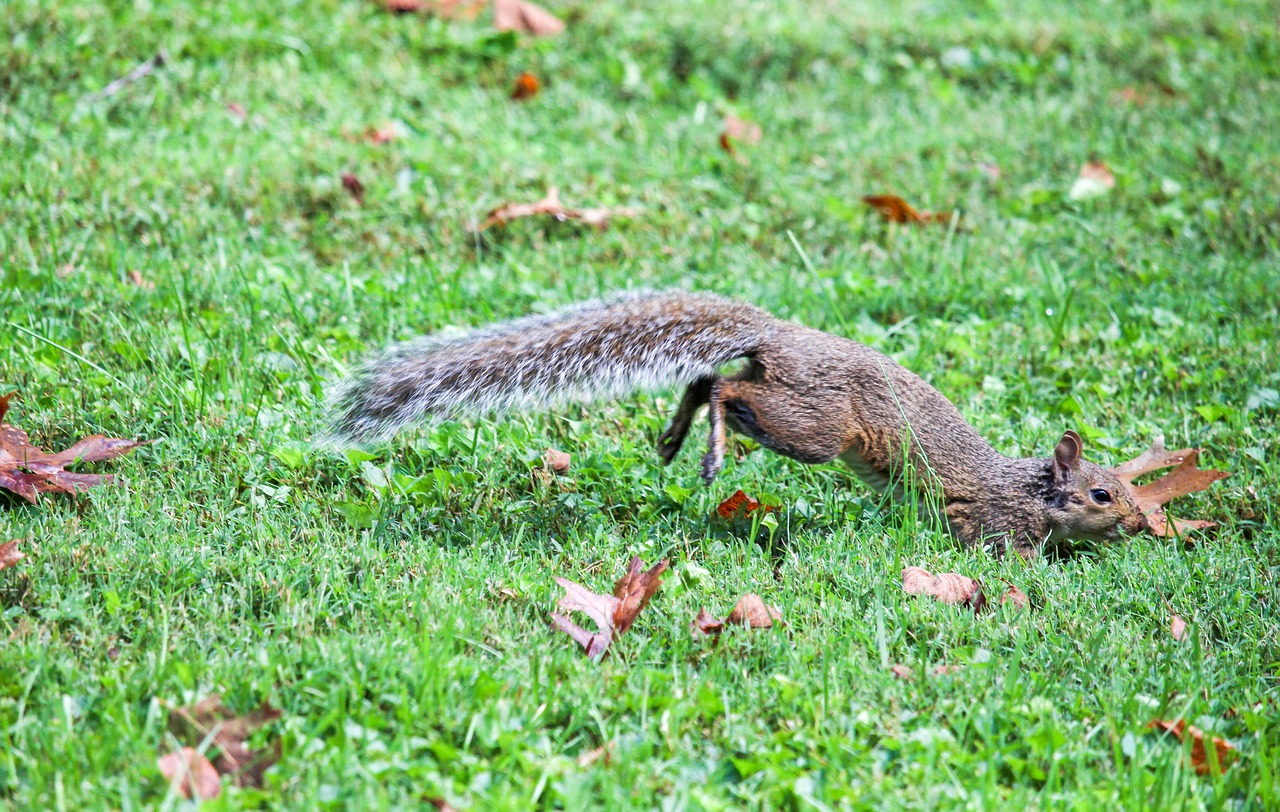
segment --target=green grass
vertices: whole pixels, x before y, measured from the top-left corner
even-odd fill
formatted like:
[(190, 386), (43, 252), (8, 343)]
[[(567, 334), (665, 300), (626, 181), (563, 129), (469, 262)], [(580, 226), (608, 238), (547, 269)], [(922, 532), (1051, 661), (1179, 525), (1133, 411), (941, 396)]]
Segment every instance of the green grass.
[[(1277, 694), (1280, 461), (1277, 419), (1280, 252), (1280, 42), (1268, 3), (872, 3), (550, 2), (569, 30), (551, 42), (528, 42), (475, 25), (387, 15), (371, 2), (157, 4), (7, 1), (0, 26), (0, 390), (21, 390), (10, 418), (48, 448), (94, 432), (159, 441), (101, 470), (119, 474), (117, 485), (32, 506), (0, 495), (0, 539), (24, 538), (28, 559), (0, 575), (0, 804), (17, 810), (176, 807), (154, 762), (167, 748), (164, 707), (218, 691), (241, 712), (270, 700), (285, 716), (268, 731), (285, 749), (264, 790), (229, 790), (211, 807), (402, 809), (442, 795), (463, 809), (1024, 808), (1276, 809), (1280, 804), (1280, 717), (1274, 705), (1232, 715)], [(1098, 462), (1131, 457), (1160, 433), (1234, 475), (1174, 509), (1222, 525), (1194, 546), (1146, 538), (1053, 561), (986, 560), (879, 503), (845, 471), (753, 452), (702, 488), (692, 450), (663, 470), (651, 449), (677, 394), (422, 429), (352, 461), (308, 447), (322, 427), (317, 394), (369, 350), (422, 332), (538, 312), (622, 287), (713, 289), (883, 349), (939, 386), (1002, 452), (1047, 454), (1064, 427), (1079, 428)], [(603, 590), (635, 555), (673, 560), (665, 587), (603, 664), (590, 663), (547, 624), (559, 574)], [(1036, 608), (971, 614), (901, 593), (898, 573), (908, 563), (1022, 586)], [(476, 238), (470, 226), (504, 200), (534, 200), (554, 183), (568, 205), (628, 205), (644, 213), (603, 231), (526, 220)], [(725, 612), (743, 591), (761, 592), (791, 623), (784, 632), (731, 633), (716, 647), (686, 630), (700, 606)], [(1224, 776), (1196, 777), (1177, 744), (1145, 730), (1149, 720), (1182, 716), (1233, 741), (1242, 757)], [(963, 231), (886, 226), (858, 199), (893, 191), (923, 208), (961, 210)], [(784, 505), (774, 538), (712, 521), (715, 504), (738, 488)], [(758, 120), (766, 135), (741, 166), (715, 146), (724, 111)], [(1098, 201), (1073, 202), (1065, 195), (1080, 165), (1094, 155), (1113, 167), (1118, 188)], [(80, 100), (164, 48), (168, 67), (107, 100)], [(573, 453), (572, 472), (547, 484), (536, 470), (547, 446)], [(537, 73), (545, 92), (525, 104), (507, 99), (519, 70)], [(391, 120), (405, 128), (400, 141), (376, 147), (358, 135)], [(338, 181), (349, 170), (368, 188), (358, 207)], [(578, 757), (608, 741), (615, 758), (580, 767)], [(1172, 612), (1190, 622), (1189, 641), (1170, 639)], [(924, 676), (944, 662), (968, 666), (950, 677)], [(912, 683), (890, 676), (894, 662), (918, 670)]]

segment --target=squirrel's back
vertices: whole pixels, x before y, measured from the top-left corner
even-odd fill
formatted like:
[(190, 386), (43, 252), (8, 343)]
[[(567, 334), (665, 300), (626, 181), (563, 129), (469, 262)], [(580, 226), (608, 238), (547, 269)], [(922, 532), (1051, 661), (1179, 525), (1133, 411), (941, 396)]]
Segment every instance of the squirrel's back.
[(724, 363), (756, 353), (777, 321), (768, 312), (748, 304), (705, 293), (671, 292), (640, 292), (579, 304), (553, 313), (501, 323), (450, 338), (430, 336), (394, 345), (344, 381), (331, 399), (335, 440), (363, 442), (387, 437), (404, 426), (430, 418), (615, 397), (637, 390), (684, 384), (714, 374)]

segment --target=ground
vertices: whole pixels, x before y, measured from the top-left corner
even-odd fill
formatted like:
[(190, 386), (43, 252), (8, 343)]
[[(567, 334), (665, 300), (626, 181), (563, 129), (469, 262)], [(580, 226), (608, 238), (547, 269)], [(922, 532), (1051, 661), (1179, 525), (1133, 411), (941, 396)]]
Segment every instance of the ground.
[[(254, 740), (282, 745), (261, 789), (227, 786), (212, 807), (401, 809), (442, 797), (460, 809), (1277, 808), (1280, 804), (1278, 573), (1280, 189), (1280, 40), (1268, 2), (649, 2), (547, 2), (567, 31), (549, 40), (494, 32), (487, 9), (473, 22), (389, 14), (373, 1), (154, 3), (10, 0), (0, 22), (0, 391), (17, 390), (8, 419), (48, 448), (94, 433), (156, 441), (119, 461), (80, 466), (118, 479), (79, 497), (0, 498), (0, 540), (21, 539), (28, 558), (0, 573), (0, 804), (15, 809), (128, 809), (181, 806), (156, 765), (178, 742), (166, 729), (167, 708), (217, 693), (239, 713), (269, 702), (283, 713)], [(1045, 455), (1068, 426), (1084, 434), (1088, 459), (1115, 463), (1163, 435), (1170, 446), (1195, 445), (1232, 477), (1174, 510), (1220, 523), (1190, 543), (1146, 537), (1029, 563), (983, 558), (876, 498), (839, 466), (808, 467), (761, 451), (740, 454), (711, 488), (700, 485), (692, 449), (664, 469), (651, 448), (678, 393), (422, 428), (360, 455), (317, 451), (322, 391), (369, 351), (410, 335), (535, 313), (617, 289), (666, 286), (715, 290), (882, 349), (941, 388), (1003, 453)], [(604, 591), (634, 556), (672, 561), (664, 587), (600, 664), (548, 625), (560, 575)], [(974, 613), (902, 593), (899, 573), (909, 564), (1021, 587), (1033, 607)], [(638, 208), (603, 229), (532, 219), (476, 232), (494, 206), (538, 199), (553, 185), (567, 205)], [(699, 607), (722, 613), (749, 590), (781, 609), (785, 629), (729, 633), (717, 645), (688, 633)], [(1183, 746), (1146, 725), (1180, 717), (1229, 740), (1241, 754), (1226, 774), (1196, 775)], [(859, 198), (887, 192), (960, 219), (926, 226), (887, 224)], [(720, 523), (714, 507), (737, 488), (781, 507), (767, 522)], [(726, 113), (757, 123), (764, 137), (730, 155), (717, 144)], [(1117, 183), (1093, 198), (1070, 194), (1082, 164), (1105, 162)], [(109, 96), (98, 91), (163, 49), (165, 66)], [(550, 478), (540, 460), (548, 447), (572, 454), (569, 473)], [(537, 97), (510, 99), (521, 70), (541, 80)], [(343, 187), (344, 172), (363, 184), (362, 204)]]

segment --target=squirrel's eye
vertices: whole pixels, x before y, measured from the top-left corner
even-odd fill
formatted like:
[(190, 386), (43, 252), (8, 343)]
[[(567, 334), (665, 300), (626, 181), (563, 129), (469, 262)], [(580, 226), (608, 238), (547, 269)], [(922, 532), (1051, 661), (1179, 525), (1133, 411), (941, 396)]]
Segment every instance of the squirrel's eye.
[(1108, 504), (1112, 502), (1112, 496), (1107, 490), (1100, 488), (1095, 488), (1090, 490), (1090, 495), (1093, 500), (1100, 504)]

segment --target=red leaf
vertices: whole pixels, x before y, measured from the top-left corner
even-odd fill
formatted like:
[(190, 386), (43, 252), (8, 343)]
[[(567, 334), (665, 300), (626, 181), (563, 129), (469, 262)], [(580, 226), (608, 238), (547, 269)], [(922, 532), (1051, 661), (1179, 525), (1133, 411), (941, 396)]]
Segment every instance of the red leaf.
[(343, 187), (348, 193), (359, 205), (363, 205), (364, 201), (365, 187), (353, 173), (348, 172), (341, 175), (341, 182)]

